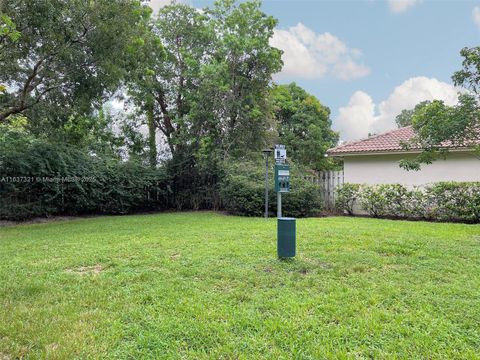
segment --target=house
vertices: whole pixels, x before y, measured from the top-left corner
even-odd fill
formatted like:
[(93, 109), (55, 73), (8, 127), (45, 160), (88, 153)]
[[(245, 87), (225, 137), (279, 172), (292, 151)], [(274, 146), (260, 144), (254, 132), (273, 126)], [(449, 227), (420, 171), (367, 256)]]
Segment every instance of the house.
[(408, 171), (399, 167), (399, 160), (414, 157), (422, 150), (418, 149), (404, 150), (401, 142), (409, 142), (414, 136), (414, 131), (412, 127), (408, 126), (364, 139), (359, 141), (349, 142), (326, 151), (329, 156), (342, 158), (344, 163), (344, 183), (373, 184), (392, 184), (396, 183), (408, 186), (414, 186), (443, 181), (480, 181), (480, 160), (471, 148), (452, 148), (445, 159), (439, 159), (431, 164), (423, 165), (420, 171)]

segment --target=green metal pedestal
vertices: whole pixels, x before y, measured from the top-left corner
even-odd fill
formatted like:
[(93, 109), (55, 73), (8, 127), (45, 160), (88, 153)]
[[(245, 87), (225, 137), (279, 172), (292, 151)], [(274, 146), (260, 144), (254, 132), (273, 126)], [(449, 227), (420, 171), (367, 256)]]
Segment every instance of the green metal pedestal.
[(281, 217), (277, 219), (277, 252), (279, 258), (283, 258), (294, 257), (296, 254), (296, 219), (294, 218)]

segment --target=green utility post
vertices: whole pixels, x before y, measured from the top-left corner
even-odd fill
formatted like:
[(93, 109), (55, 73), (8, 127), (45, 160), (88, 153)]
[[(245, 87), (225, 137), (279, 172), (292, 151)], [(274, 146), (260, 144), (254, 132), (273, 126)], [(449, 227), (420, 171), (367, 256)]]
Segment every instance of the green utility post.
[(275, 167), (275, 190), (277, 193), (277, 252), (279, 258), (288, 258), (296, 256), (296, 219), (282, 217), (282, 193), (288, 193), (290, 190), (290, 172), (289, 165), (285, 164), (286, 154), (285, 145), (275, 145), (275, 158), (276, 162)]

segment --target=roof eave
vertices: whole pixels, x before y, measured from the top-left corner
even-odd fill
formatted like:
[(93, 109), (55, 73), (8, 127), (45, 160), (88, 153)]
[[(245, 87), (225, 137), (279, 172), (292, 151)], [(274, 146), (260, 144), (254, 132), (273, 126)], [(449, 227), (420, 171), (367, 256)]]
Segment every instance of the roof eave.
[[(420, 149), (416, 149), (414, 150), (391, 150), (369, 151), (345, 152), (333, 152), (331, 153), (327, 151), (327, 155), (330, 157), (334, 157), (339, 158), (347, 156), (382, 155), (406, 154), (418, 154), (423, 151)], [(474, 151), (474, 148), (468, 147), (463, 148), (448, 149), (449, 152), (469, 152)]]

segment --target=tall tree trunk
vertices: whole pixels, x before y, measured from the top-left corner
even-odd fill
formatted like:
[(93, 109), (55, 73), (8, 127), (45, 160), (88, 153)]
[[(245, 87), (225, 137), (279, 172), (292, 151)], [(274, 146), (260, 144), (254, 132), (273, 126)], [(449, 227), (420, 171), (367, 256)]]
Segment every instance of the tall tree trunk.
[(153, 97), (149, 96), (146, 103), (146, 111), (148, 131), (149, 156), (149, 162), (151, 167), (154, 168), (157, 166), (157, 158), (156, 135), (156, 128), (154, 120), (154, 104)]

